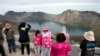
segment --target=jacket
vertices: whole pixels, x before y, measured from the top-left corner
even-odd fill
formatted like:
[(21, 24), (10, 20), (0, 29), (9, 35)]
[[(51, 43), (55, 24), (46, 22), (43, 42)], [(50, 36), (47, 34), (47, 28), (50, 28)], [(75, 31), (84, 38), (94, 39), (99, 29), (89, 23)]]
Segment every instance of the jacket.
[(0, 45), (2, 45), (4, 40), (2, 34), (2, 30), (3, 28), (1, 24), (0, 26)]
[(14, 40), (14, 32), (11, 28), (9, 29), (5, 29), (4, 32), (6, 35), (6, 39), (9, 40)]
[(51, 48), (51, 32), (44, 33), (43, 31), (42, 36), (42, 45), (46, 48)]
[(42, 45), (42, 34), (40, 32), (39, 35), (38, 33), (36, 37), (34, 34), (33, 38), (33, 42), (34, 42), (36, 46), (38, 46)]
[(19, 26), (18, 25), (19, 35), (20, 35), (19, 38), (19, 42), (22, 43), (26, 43), (30, 42), (29, 35), (28, 36), (28, 31), (29, 31), (31, 27), (28, 23), (27, 26), (29, 27), (25, 28), (24, 26), (25, 30), (22, 30), (23, 27)]
[(69, 43), (65, 42), (60, 43), (56, 42), (52, 44), (50, 56), (68, 56), (68, 52), (71, 51), (71, 47)]
[[(93, 41), (83, 40), (81, 44), (80, 43), (80, 48), (82, 51), (81, 52), (81, 56), (88, 56), (86, 54), (87, 48), (87, 44), (90, 43), (95, 43), (96, 45), (95, 41)], [(95, 48), (95, 47), (94, 46), (94, 48)]]

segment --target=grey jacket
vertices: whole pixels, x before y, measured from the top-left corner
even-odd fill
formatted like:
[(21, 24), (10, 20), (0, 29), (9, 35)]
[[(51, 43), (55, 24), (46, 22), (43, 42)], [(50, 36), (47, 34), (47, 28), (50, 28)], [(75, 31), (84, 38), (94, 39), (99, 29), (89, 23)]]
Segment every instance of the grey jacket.
[(9, 40), (14, 40), (14, 32), (12, 28), (8, 29), (5, 29), (4, 32), (6, 35), (6, 39)]

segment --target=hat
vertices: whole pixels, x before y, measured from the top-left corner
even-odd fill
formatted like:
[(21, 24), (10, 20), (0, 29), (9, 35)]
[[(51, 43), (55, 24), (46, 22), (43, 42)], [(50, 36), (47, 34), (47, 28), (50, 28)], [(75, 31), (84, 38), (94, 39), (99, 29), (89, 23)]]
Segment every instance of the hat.
[(94, 32), (93, 31), (89, 31), (84, 33), (84, 38), (89, 41), (95, 41), (94, 34)]
[(43, 30), (44, 31), (48, 31), (48, 27), (44, 27)]

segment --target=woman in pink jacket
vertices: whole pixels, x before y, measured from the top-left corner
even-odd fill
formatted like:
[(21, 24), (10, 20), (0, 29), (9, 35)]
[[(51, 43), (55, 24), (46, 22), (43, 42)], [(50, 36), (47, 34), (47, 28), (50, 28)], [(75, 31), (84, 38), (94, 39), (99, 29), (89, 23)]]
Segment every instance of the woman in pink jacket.
[(35, 56), (40, 56), (40, 52), (42, 43), (42, 35), (39, 30), (36, 30), (35, 35), (33, 37), (33, 42), (35, 46), (34, 50), (35, 48)]
[(66, 38), (64, 34), (63, 33), (59, 33), (58, 35), (57, 33), (56, 41), (58, 41), (52, 44), (50, 56), (68, 56), (68, 52), (71, 51), (71, 46), (67, 41), (66, 43)]

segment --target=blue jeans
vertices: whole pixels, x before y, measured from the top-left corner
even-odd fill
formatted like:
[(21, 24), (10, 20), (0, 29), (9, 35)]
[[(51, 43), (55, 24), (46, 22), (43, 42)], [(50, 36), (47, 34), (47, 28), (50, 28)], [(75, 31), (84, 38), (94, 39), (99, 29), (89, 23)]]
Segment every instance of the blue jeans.
[(7, 40), (8, 45), (9, 53), (12, 53), (12, 51), (16, 52), (15, 43), (15, 42), (12, 38), (11, 40)]

